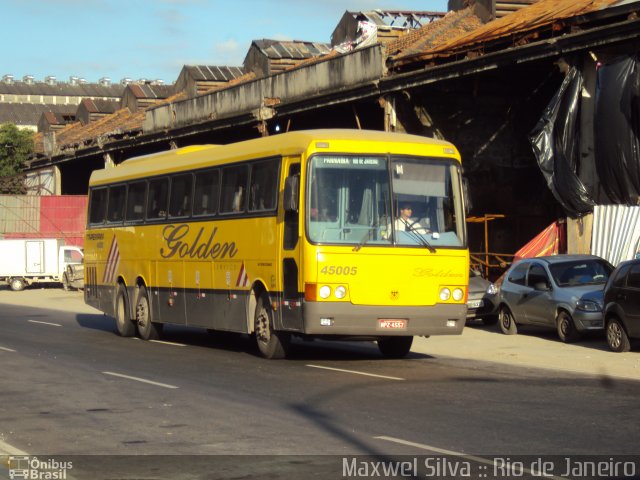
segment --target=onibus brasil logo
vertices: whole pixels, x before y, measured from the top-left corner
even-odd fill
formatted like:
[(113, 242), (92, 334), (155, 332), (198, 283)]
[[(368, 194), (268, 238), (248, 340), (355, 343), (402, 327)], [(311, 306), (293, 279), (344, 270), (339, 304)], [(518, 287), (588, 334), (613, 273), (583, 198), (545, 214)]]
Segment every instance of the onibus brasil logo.
[(52, 459), (41, 460), (36, 457), (24, 456), (9, 456), (9, 475), (12, 480), (24, 479), (41, 480), (64, 480), (68, 478), (67, 471), (73, 468), (71, 461), (59, 461)]

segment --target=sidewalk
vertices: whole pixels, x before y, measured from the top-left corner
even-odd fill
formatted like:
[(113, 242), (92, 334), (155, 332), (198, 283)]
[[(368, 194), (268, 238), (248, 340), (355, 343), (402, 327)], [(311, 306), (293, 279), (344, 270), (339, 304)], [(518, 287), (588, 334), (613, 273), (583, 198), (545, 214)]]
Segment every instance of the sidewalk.
[(499, 326), (485, 326), (480, 323), (465, 327), (461, 336), (436, 336), (428, 338), (416, 337), (413, 344), (412, 351), (430, 355), (470, 360), (547, 369), (610, 377), (640, 380), (640, 349), (626, 353), (617, 353), (609, 351), (604, 334), (586, 337), (573, 344), (564, 344), (558, 339), (555, 331), (533, 328), (520, 327), (521, 332), (516, 335), (505, 335), (499, 331)]

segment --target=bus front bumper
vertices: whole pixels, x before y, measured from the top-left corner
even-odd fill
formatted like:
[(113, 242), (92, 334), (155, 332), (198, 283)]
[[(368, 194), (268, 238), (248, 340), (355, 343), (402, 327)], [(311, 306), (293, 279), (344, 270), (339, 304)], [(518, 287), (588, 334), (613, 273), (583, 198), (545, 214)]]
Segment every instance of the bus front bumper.
[(364, 306), (341, 302), (308, 302), (303, 303), (304, 333), (314, 335), (393, 336), (416, 336), (449, 335), (461, 334), (465, 324), (467, 309), (466, 304), (437, 304), (433, 306), (415, 306), (411, 307), (383, 306)]

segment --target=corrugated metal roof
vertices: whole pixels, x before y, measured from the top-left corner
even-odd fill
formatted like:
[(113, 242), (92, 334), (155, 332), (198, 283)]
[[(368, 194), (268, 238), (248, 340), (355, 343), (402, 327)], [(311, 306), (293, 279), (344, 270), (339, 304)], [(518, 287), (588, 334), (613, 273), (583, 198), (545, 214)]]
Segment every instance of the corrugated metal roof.
[(640, 248), (640, 206), (610, 205), (596, 205), (594, 209), (591, 245), (591, 253), (606, 259), (614, 266), (625, 260), (633, 259)]
[(198, 81), (216, 81), (225, 82), (240, 77), (245, 74), (245, 70), (241, 67), (216, 66), (198, 65), (191, 65), (183, 67), (188, 70), (191, 77)]
[(67, 114), (75, 114), (78, 105), (33, 104), (27, 103), (2, 103), (0, 110), (0, 124), (9, 122), (21, 126), (36, 125), (44, 112), (52, 111)]
[[(492, 21), (471, 31), (450, 37), (446, 40), (421, 50), (412, 46), (407, 46), (405, 50), (398, 51), (396, 55), (390, 59), (390, 63), (395, 66), (418, 60), (423, 61), (439, 57), (448, 57), (458, 54), (462, 51), (472, 50), (482, 44), (498, 39), (511, 37), (555, 24), (560, 21), (600, 10), (619, 2), (619, 0), (540, 0), (534, 4), (498, 19)], [(433, 23), (436, 24), (445, 20), (448, 15), (443, 19)]]
[(126, 86), (134, 95), (137, 99), (138, 98), (163, 99), (168, 97), (174, 93), (174, 89), (172, 85), (162, 85), (140, 84), (130, 84)]
[(57, 83), (52, 85), (44, 82), (35, 82), (31, 84), (21, 81), (15, 81), (12, 83), (6, 83), (0, 80), (0, 94), (31, 95), (73, 96), (86, 97), (121, 97), (124, 90), (124, 86), (119, 84), (105, 85), (91, 83), (75, 85), (68, 83)]
[(117, 110), (119, 105), (119, 100), (90, 99), (86, 99), (86, 98), (81, 101), (81, 105), (83, 105), (86, 110), (91, 113), (104, 113), (108, 114), (113, 113)]
[(280, 41), (263, 39), (261, 40), (254, 40), (253, 43), (269, 59), (287, 59), (300, 60), (314, 57), (326, 54), (331, 51), (331, 45), (324, 43), (297, 41)]

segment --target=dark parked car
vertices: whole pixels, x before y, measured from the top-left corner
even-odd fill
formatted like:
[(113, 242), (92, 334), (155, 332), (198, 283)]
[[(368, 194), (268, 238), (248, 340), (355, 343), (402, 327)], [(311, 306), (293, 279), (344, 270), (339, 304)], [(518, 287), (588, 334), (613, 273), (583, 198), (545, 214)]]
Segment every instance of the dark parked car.
[(497, 287), (491, 282), (483, 277), (481, 273), (471, 268), (470, 272), (468, 298), (467, 303), (468, 308), (467, 313), (467, 321), (472, 320), (481, 320), (486, 325), (492, 325), (497, 323), (497, 310), (496, 295), (498, 291)]
[(518, 324), (526, 324), (551, 327), (556, 328), (559, 338), (564, 342), (572, 342), (577, 340), (583, 332), (603, 329), (603, 289), (613, 269), (610, 263), (599, 257), (591, 255), (557, 255), (524, 259), (512, 265), (506, 274), (500, 288), (499, 313), (499, 321), (501, 329), (505, 334), (516, 334)]
[(632, 260), (620, 263), (611, 275), (610, 279), (605, 288), (604, 295), (604, 314), (607, 342), (611, 350), (618, 352), (625, 352), (631, 349), (630, 339), (640, 339), (640, 260)]

